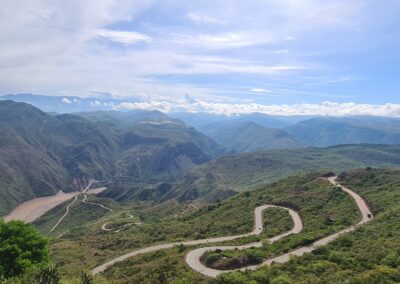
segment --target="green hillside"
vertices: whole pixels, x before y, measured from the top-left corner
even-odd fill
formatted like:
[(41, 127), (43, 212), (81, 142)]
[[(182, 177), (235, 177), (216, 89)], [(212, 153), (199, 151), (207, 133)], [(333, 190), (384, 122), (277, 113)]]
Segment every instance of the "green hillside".
[[(322, 172), (290, 177), (255, 190), (239, 194), (225, 201), (199, 209), (189, 210), (178, 203), (170, 201), (155, 207), (145, 203), (133, 203), (122, 206), (103, 199), (92, 200), (113, 207), (116, 211), (112, 213), (102, 212), (102, 208), (76, 207), (75, 212), (65, 224), (68, 232), (59, 239), (54, 239), (52, 246), (52, 256), (59, 265), (65, 278), (72, 279), (80, 270), (88, 270), (108, 260), (133, 250), (155, 244), (245, 233), (252, 229), (253, 217), (252, 210), (258, 205), (268, 203), (285, 205), (299, 210), (304, 223), (304, 230), (301, 234), (290, 236), (270, 246), (242, 251), (226, 251), (217, 257), (211, 255), (213, 260), (210, 264), (219, 266), (220, 260), (223, 256), (225, 262), (242, 260), (243, 264), (249, 256), (254, 259), (264, 259), (269, 256), (276, 255), (312, 241), (356, 222), (359, 212), (349, 196), (317, 178)], [(396, 283), (399, 276), (400, 256), (398, 251), (400, 235), (399, 218), (400, 190), (400, 170), (369, 169), (353, 170), (340, 175), (340, 182), (357, 192), (366, 199), (373, 210), (375, 218), (361, 229), (340, 238), (331, 244), (303, 257), (296, 258), (286, 264), (265, 268), (249, 273), (233, 273), (224, 275), (215, 280), (205, 278), (189, 269), (182, 260), (190, 248), (183, 247), (147, 254), (129, 259), (112, 267), (97, 278), (112, 283), (136, 283), (151, 282), (160, 273), (171, 281), (186, 281), (190, 283), (260, 283), (282, 283), (341, 283), (376, 283)], [(279, 210), (265, 212), (268, 229), (259, 237), (252, 237), (229, 242), (224, 244), (242, 244), (264, 239), (285, 230), (291, 223)], [(127, 213), (143, 224), (127, 226), (119, 232), (105, 232), (101, 230), (102, 223), (112, 221), (110, 227), (128, 223)], [(36, 223), (43, 229), (55, 219), (56, 214), (48, 213)], [(89, 215), (87, 210), (94, 210)]]
[[(170, 210), (173, 204), (152, 208), (142, 204), (131, 204), (129, 213), (139, 217), (142, 224), (138, 226), (129, 226), (118, 233), (114, 232), (103, 232), (100, 226), (110, 218), (115, 220), (112, 214), (117, 214), (118, 208), (113, 213), (98, 216), (100, 222), (88, 221), (82, 222), (81, 227), (72, 228), (70, 232), (54, 242), (52, 249), (52, 255), (56, 262), (62, 264), (63, 275), (72, 276), (80, 269), (89, 269), (107, 260), (138, 248), (148, 246), (152, 244), (238, 234), (251, 231), (253, 224), (253, 209), (258, 205), (267, 203), (282, 204), (298, 209), (304, 221), (305, 231), (301, 234), (288, 238), (286, 242), (278, 242), (276, 246), (270, 249), (276, 253), (328, 234), (346, 226), (358, 218), (358, 211), (350, 198), (345, 194), (337, 190), (327, 182), (316, 179), (321, 173), (316, 173), (289, 178), (277, 183), (272, 184), (248, 193), (243, 193), (225, 201), (199, 209), (189, 210), (181, 207), (179, 211)], [(203, 278), (185, 267), (182, 259), (187, 250), (174, 249), (169, 251), (156, 253), (152, 255), (135, 258), (122, 263), (109, 270), (105, 275), (110, 280), (119, 280), (115, 283), (141, 283), (150, 276), (152, 270), (167, 263), (172, 262), (172, 272), (187, 278), (191, 281), (199, 281)], [(264, 239), (280, 230), (284, 230), (288, 223), (282, 223), (280, 212), (271, 211), (265, 216), (271, 216), (272, 220), (267, 220), (269, 226), (273, 229), (262, 234), (259, 238)], [(75, 208), (75, 215), (70, 220), (87, 219), (85, 211)], [(38, 224), (48, 222), (53, 214), (47, 214), (39, 220)], [(232, 242), (237, 243), (247, 243), (253, 241), (259, 237), (253, 237)]]
[(318, 250), (304, 257), (296, 258), (285, 264), (277, 264), (269, 268), (263, 268), (257, 271), (239, 275), (235, 273), (221, 277), (216, 283), (263, 283), (352, 283), (356, 284), (371, 283), (398, 283), (400, 279), (400, 205), (400, 170), (376, 170), (368, 169), (352, 171), (341, 175), (341, 182), (364, 197), (373, 209), (375, 216), (374, 220), (353, 233), (344, 236), (329, 245)]
[(326, 170), (341, 171), (354, 168), (360, 168), (369, 166), (376, 167), (400, 167), (400, 146), (392, 145), (346, 145), (321, 149), (315, 148), (275, 150), (222, 157), (195, 168), (173, 189), (163, 196), (161, 200), (167, 200), (173, 198), (183, 202), (193, 202), (204, 204), (229, 197), (240, 191), (252, 189), (297, 173), (307, 172), (319, 170)]

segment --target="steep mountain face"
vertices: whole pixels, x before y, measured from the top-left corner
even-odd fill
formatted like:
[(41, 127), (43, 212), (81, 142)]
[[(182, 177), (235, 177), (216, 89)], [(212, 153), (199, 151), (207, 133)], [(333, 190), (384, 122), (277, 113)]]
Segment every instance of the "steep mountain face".
[(214, 141), (179, 121), (175, 121), (160, 113), (131, 113), (111, 116), (111, 120), (99, 114), (100, 119), (89, 120), (80, 116), (72, 115), (49, 115), (30, 105), (11, 101), (0, 101), (0, 214), (4, 214), (22, 202), (40, 196), (51, 195), (60, 190), (78, 190), (82, 182), (90, 178), (109, 183), (123, 182), (127, 184), (155, 184), (167, 181), (175, 181), (185, 175), (193, 166), (206, 162), (220, 154), (223, 150)]
[(109, 136), (107, 132), (96, 125), (84, 119), (67, 115), (61, 116), (51, 116), (25, 103), (15, 103), (11, 101), (0, 101), (0, 200), (1, 208), (0, 213), (4, 213), (21, 202), (35, 197), (53, 194), (60, 190), (69, 190), (76, 189), (78, 180), (84, 177), (102, 178), (108, 171), (107, 167), (111, 168), (110, 157), (116, 152), (116, 144)]
[[(153, 112), (149, 120), (150, 114), (144, 115), (137, 119), (136, 110), (128, 113), (118, 113), (118, 117), (113, 113), (113, 128), (120, 135), (122, 151), (115, 164), (116, 174), (107, 184), (108, 188), (101, 196), (110, 197), (119, 201), (133, 200), (157, 200), (172, 188), (173, 184), (184, 177), (193, 167), (215, 158), (226, 151), (210, 138), (200, 133), (191, 127), (187, 127), (182, 121), (170, 118), (160, 112)], [(110, 113), (105, 112), (93, 119), (103, 121), (104, 116), (110, 116)]]
[(159, 181), (173, 181), (183, 177), (193, 166), (206, 162), (214, 158), (222, 152), (222, 148), (217, 145), (214, 141), (191, 128), (186, 127), (183, 123), (141, 123), (133, 127), (125, 130), (122, 138), (124, 149), (125, 150), (121, 155), (118, 163), (120, 170), (118, 174), (140, 179)]
[(274, 149), (298, 148), (304, 146), (301, 142), (291, 136), (284, 131), (279, 129), (272, 129), (263, 127), (253, 122), (236, 122), (206, 133), (218, 143), (229, 149), (239, 152), (253, 152), (263, 150)]
[(297, 173), (322, 170), (333, 171), (341, 171), (352, 168), (375, 167), (400, 167), (400, 145), (346, 145), (327, 148), (313, 148), (282, 150), (275, 150), (222, 157), (195, 168), (187, 174), (183, 180), (160, 199), (163, 201), (174, 198), (182, 202), (193, 202), (204, 204), (229, 197), (241, 191), (258, 187), (263, 185)]
[(134, 110), (129, 112), (100, 112), (83, 114), (84, 117), (88, 117), (93, 121), (99, 121), (103, 123), (107, 121), (107, 125), (119, 136), (122, 150), (117, 163), (117, 172), (116, 176), (127, 177), (140, 181), (152, 181), (156, 182), (175, 181), (181, 178), (194, 166), (208, 161), (223, 153), (225, 150), (210, 138), (200, 133), (191, 127), (187, 127), (182, 121), (176, 119), (172, 119), (161, 112), (155, 111)]
[(324, 147), (341, 144), (357, 144), (361, 143), (378, 144), (400, 144), (400, 120), (393, 118), (356, 117), (338, 118), (314, 118), (300, 122), (292, 126), (285, 128), (287, 132), (300, 140), (305, 144), (318, 147)]

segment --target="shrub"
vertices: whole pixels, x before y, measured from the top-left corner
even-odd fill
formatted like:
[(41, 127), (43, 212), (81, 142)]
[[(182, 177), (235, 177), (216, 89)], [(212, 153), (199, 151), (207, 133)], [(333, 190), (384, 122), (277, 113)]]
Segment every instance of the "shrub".
[(21, 221), (11, 221), (7, 223), (0, 220), (0, 275), (9, 278), (21, 275), (30, 270), (34, 270), (36, 268), (41, 267), (49, 262), (48, 240), (39, 233), (31, 224), (27, 224)]

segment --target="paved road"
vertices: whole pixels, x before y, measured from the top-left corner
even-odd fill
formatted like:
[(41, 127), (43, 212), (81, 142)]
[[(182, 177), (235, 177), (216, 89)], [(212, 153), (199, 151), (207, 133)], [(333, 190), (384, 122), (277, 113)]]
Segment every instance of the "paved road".
[[(373, 218), (372, 214), (365, 201), (356, 193), (342, 186), (336, 182), (336, 177), (332, 177), (327, 179), (334, 185), (339, 187), (345, 192), (349, 194), (355, 201), (361, 213), (362, 217), (358, 223), (336, 233), (316, 241), (310, 245), (296, 249), (288, 253), (268, 259), (260, 264), (246, 267), (237, 270), (243, 271), (248, 270), (254, 270), (266, 265), (269, 265), (275, 262), (282, 263), (289, 261), (291, 256), (299, 256), (312, 251), (319, 247), (327, 244), (344, 234), (354, 231), (360, 226)], [(137, 250), (119, 257), (93, 269), (92, 274), (100, 273), (115, 264), (137, 255), (157, 251), (163, 249), (168, 249), (180, 244), (189, 245), (194, 245), (228, 241), (248, 236), (260, 234), (263, 230), (262, 213), (266, 208), (278, 207), (273, 205), (263, 205), (258, 207), (254, 210), (255, 220), (255, 226), (253, 231), (247, 234), (232, 236), (183, 242), (157, 245)], [(257, 242), (241, 246), (217, 246), (200, 248), (189, 252), (186, 257), (186, 262), (192, 269), (209, 277), (215, 277), (222, 273), (234, 271), (235, 270), (219, 270), (208, 268), (200, 262), (200, 258), (205, 252), (217, 249), (225, 250), (234, 249), (244, 249), (252, 247), (260, 247), (263, 243)], [(288, 208), (283, 207), (279, 207), (288, 211), (294, 222), (294, 226), (291, 231), (285, 233), (269, 239), (271, 243), (281, 239), (290, 234), (295, 234), (300, 232), (303, 227), (301, 219), (298, 213)]]
[[(262, 247), (262, 241), (258, 242), (252, 243), (246, 245), (238, 246), (216, 246), (199, 248), (189, 252), (186, 257), (186, 264), (194, 270), (198, 271), (198, 272), (210, 277), (215, 277), (224, 272), (224, 271), (214, 269), (206, 267), (200, 260), (201, 256), (207, 252), (211, 251), (220, 250), (232, 250), (236, 249), (240, 250), (247, 249), (253, 247)], [(255, 227), (254, 231), (248, 234), (240, 236), (239, 237), (247, 236), (252, 235), (260, 235), (263, 229), (262, 217), (262, 213), (265, 209), (270, 208), (280, 208), (288, 211), (292, 218), (294, 226), (291, 230), (285, 233), (281, 234), (269, 239), (269, 242), (272, 243), (277, 241), (291, 234), (297, 234), (301, 232), (303, 228), (302, 222), (299, 214), (291, 209), (284, 207), (269, 205), (263, 205), (255, 209)]]
[[(106, 263), (93, 269), (92, 274), (100, 273), (104, 271), (111, 266), (117, 263), (125, 260), (131, 257), (142, 254), (156, 251), (164, 249), (169, 249), (179, 245), (183, 244), (187, 246), (191, 246), (201, 244), (215, 243), (233, 240), (249, 236), (255, 235), (259, 235), (263, 229), (262, 214), (265, 209), (272, 208), (281, 208), (288, 211), (292, 217), (294, 224), (293, 228), (290, 231), (275, 237), (271, 241), (277, 240), (286, 236), (290, 234), (299, 233), (303, 227), (301, 219), (298, 213), (291, 209), (283, 207), (272, 205), (263, 205), (258, 207), (254, 209), (255, 221), (255, 226), (253, 231), (249, 233), (240, 235), (212, 238), (208, 239), (196, 240), (166, 244), (157, 245), (137, 250), (121, 256)], [(252, 244), (248, 245), (249, 247), (254, 246), (261, 246), (261, 241), (260, 243)]]
[[(301, 256), (312, 251), (321, 246), (328, 244), (342, 235), (353, 231), (363, 224), (369, 221), (373, 218), (372, 214), (365, 201), (356, 193), (342, 186), (336, 182), (336, 177), (327, 178), (332, 184), (341, 188), (341, 190), (349, 194), (355, 201), (362, 215), (361, 219), (358, 223), (331, 235), (316, 241), (310, 245), (296, 249), (288, 253), (268, 259), (260, 264), (247, 267), (235, 270), (243, 271), (248, 270), (255, 270), (263, 266), (270, 265), (275, 262), (282, 263), (289, 261), (291, 256)], [(236, 271), (234, 270), (219, 270), (208, 268), (200, 262), (200, 258), (205, 252), (220, 249), (224, 250), (229, 249), (244, 249), (250, 247), (248, 246), (214, 247), (201, 248), (190, 252), (186, 257), (187, 264), (193, 269), (209, 277), (216, 277), (222, 273)], [(260, 244), (256, 243), (250, 246), (261, 246)]]
[(119, 226), (115, 228), (110, 228), (106, 227), (113, 222), (106, 222), (101, 226), (101, 230), (111, 232), (109, 231), (114, 231), (118, 233), (119, 232), (124, 228), (130, 226), (136, 225), (140, 225), (142, 224), (141, 222), (131, 223), (127, 223), (123, 225)]

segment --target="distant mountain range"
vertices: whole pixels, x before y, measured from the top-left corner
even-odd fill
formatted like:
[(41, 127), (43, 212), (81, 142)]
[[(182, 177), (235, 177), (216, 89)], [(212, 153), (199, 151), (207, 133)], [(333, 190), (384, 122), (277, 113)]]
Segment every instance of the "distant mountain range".
[(137, 102), (137, 100), (127, 99), (121, 100), (123, 99), (114, 98), (109, 95), (99, 95), (99, 94), (95, 97), (88, 97), (84, 98), (77, 96), (59, 96), (37, 95), (27, 93), (25, 94), (11, 94), (0, 96), (0, 100), (12, 100), (16, 102), (23, 102), (28, 103), (46, 112), (55, 113), (64, 113), (81, 112), (105, 110), (112, 110), (114, 105), (124, 102)]
[(310, 117), (294, 116), (285, 117), (283, 116), (273, 116), (265, 114), (259, 113), (244, 114), (227, 116), (226, 115), (222, 115), (206, 113), (198, 113), (180, 112), (178, 113), (171, 113), (170, 116), (179, 119), (183, 121), (187, 124), (192, 126), (204, 133), (208, 133), (229, 125), (246, 122), (252, 122), (257, 124), (266, 128), (283, 128), (291, 125), (299, 121), (309, 118)]
[[(344, 144), (359, 144), (363, 143), (372, 144), (400, 144), (400, 118), (365, 116), (329, 117), (295, 116), (271, 116), (257, 113), (245, 115), (229, 116), (222, 116), (206, 114), (181, 113), (172, 115), (195, 127), (200, 131), (212, 137), (223, 146), (235, 149), (240, 152), (252, 151), (252, 145), (247, 149), (246, 145), (259, 144), (255, 148), (256, 150), (265, 149), (272, 149), (279, 145), (283, 148), (287, 148), (298, 147), (302, 145), (317, 147), (326, 147)], [(264, 136), (260, 133), (266, 132), (259, 127), (257, 132), (257, 128), (254, 123), (267, 129), (271, 132), (275, 129), (281, 129), (281, 135), (292, 140), (289, 144), (273, 139), (264, 139), (265, 145), (256, 142), (258, 138)], [(245, 128), (248, 136), (241, 133)], [(247, 122), (247, 128), (242, 126)], [(236, 129), (236, 136), (229, 133), (235, 133)]]
[(246, 152), (253, 152), (270, 149), (284, 149), (304, 147), (306, 145), (301, 142), (284, 131), (280, 129), (266, 128), (254, 122), (240, 121), (228, 123), (220, 128), (205, 133), (216, 141), (216, 142), (225, 147), (239, 153)]
[[(139, 184), (152, 184), (175, 181), (181, 178), (194, 166), (208, 161), (223, 153), (223, 149), (211, 139), (179, 121), (173, 120), (158, 112), (138, 112), (124, 113), (122, 117), (118, 114), (112, 113), (82, 114), (82, 116), (68, 114), (58, 115), (50, 115), (28, 104), (2, 100), (0, 106), (0, 214), (4, 214), (21, 202), (40, 196), (51, 195), (60, 190), (70, 191), (77, 189), (90, 178), (107, 182), (125, 182)], [(131, 117), (137, 117), (136, 121)]]
[[(400, 146), (352, 145), (322, 149), (306, 148), (311, 146), (320, 147), (342, 144), (400, 144), (400, 119), (393, 118), (362, 116), (340, 117), (285, 117), (260, 114), (241, 115), (228, 117), (209, 114), (176, 113), (168, 115), (158, 111), (137, 110), (125, 112), (113, 111), (78, 112), (70, 114), (47, 113), (31, 105), (2, 99), (0, 103), (0, 214), (4, 214), (22, 202), (36, 197), (54, 194), (59, 190), (70, 191), (79, 189), (90, 177), (109, 188), (103, 195), (121, 201), (129, 199), (161, 202), (171, 199), (187, 202), (207, 203), (234, 195), (238, 191), (273, 181), (297, 172), (322, 169), (333, 169), (344, 170), (355, 167), (376, 166), (390, 167), (399, 165)], [(243, 155), (233, 154), (251, 152)]]
[[(97, 117), (97, 120), (107, 123), (107, 120), (132, 121), (139, 119), (147, 119), (143, 116), (153, 117), (162, 117), (177, 121), (179, 120), (205, 134), (211, 136), (220, 142), (221, 146), (240, 152), (252, 151), (262, 149), (273, 149), (278, 145), (282, 148), (292, 147), (293, 143), (274, 138), (273, 129), (280, 129), (286, 132), (280, 134), (291, 140), (296, 140), (293, 146), (297, 147), (299, 143), (307, 146), (324, 147), (342, 144), (368, 143), (373, 144), (398, 144), (400, 140), (400, 118), (365, 116), (330, 117), (294, 115), (296, 116), (270, 115), (258, 113), (230, 115), (230, 116), (207, 113), (178, 112), (165, 114), (157, 111), (146, 111), (134, 110), (135, 115), (112, 111), (117, 105), (138, 102), (129, 98), (115, 98), (106, 94), (85, 98), (66, 96), (45, 96), (29, 94), (12, 94), (10, 95), (0, 96), (0, 100), (12, 100), (20, 102), (27, 102), (45, 111), (53, 113), (77, 113), (92, 120)], [(239, 135), (232, 142), (230, 133), (236, 128), (243, 131), (245, 122), (250, 127), (246, 130), (249, 136)], [(253, 131), (256, 127), (253, 123), (270, 130), (267, 136), (265, 129), (258, 135)], [(265, 143), (259, 143), (261, 139)], [(269, 139), (263, 139), (269, 136)]]
[(299, 122), (295, 124), (285, 128), (288, 133), (297, 138), (305, 144), (318, 147), (324, 147), (342, 144), (357, 144), (361, 143), (378, 144), (400, 144), (400, 119), (396, 118), (371, 117), (367, 116), (354, 116), (352, 117), (341, 117), (337, 118), (331, 117), (323, 117), (314, 118)]

